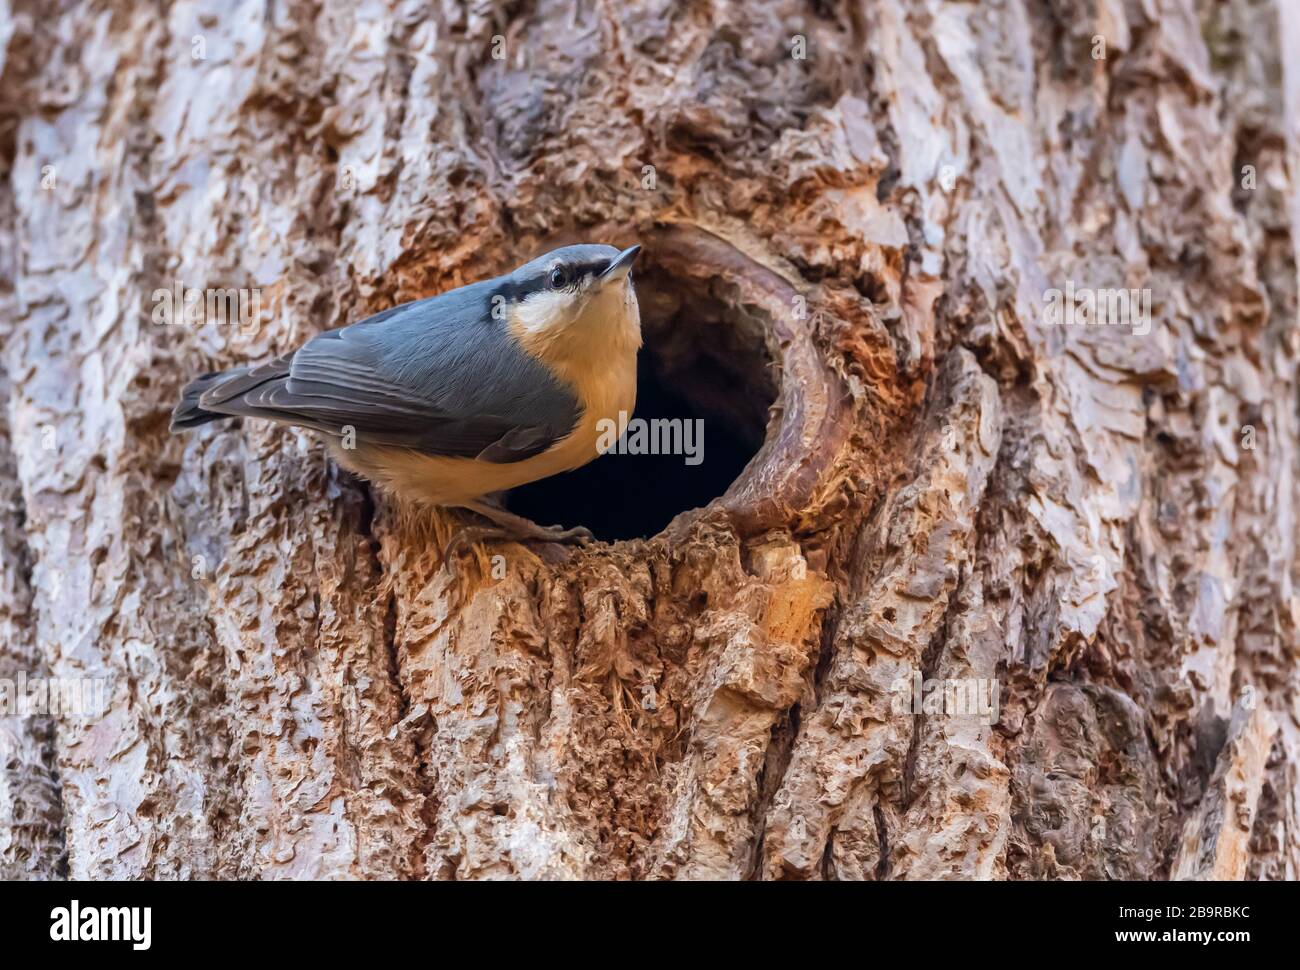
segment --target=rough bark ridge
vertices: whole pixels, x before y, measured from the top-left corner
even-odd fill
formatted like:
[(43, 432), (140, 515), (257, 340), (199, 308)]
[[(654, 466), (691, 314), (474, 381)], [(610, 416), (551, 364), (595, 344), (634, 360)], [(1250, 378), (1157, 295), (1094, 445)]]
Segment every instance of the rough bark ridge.
[[(1300, 727), (1297, 692), (1297, 241), (1300, 237), (1300, 12), (1282, 0), (747, 2), (288, 2), (48, 3), (0, 2), (0, 547), (0, 677), (102, 678), (113, 692), (103, 717), (12, 716), (0, 721), (0, 875), (101, 877), (1106, 878), (1295, 878), (1300, 868)], [(570, 551), (489, 545), (449, 574), (436, 559), (456, 516), (411, 517), (331, 467), (311, 435), (252, 423), (169, 437), (167, 412), (189, 376), (269, 356), (375, 310), (497, 273), (549, 245), (581, 239), (646, 245), (640, 285), (650, 355), (681, 337), (749, 350), (739, 388), (777, 391), (762, 448), (727, 493), (651, 538)], [(183, 286), (261, 288), (260, 327), (156, 325), (151, 293)], [(1067, 287), (1150, 291), (1150, 328), (1046, 326), (1044, 293)], [(999, 684), (998, 722), (898, 705), (899, 685), (916, 679)]]

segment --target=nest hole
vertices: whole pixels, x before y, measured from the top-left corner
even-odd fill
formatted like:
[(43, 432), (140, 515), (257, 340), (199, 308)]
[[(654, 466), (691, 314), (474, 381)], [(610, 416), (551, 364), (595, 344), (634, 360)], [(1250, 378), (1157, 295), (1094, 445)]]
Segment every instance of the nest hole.
[(779, 376), (767, 348), (768, 323), (760, 311), (726, 302), (710, 281), (683, 280), (656, 265), (648, 253), (635, 277), (642, 320), (643, 344), (638, 361), (637, 403), (633, 420), (615, 448), (581, 468), (517, 488), (505, 498), (508, 509), (544, 525), (585, 526), (601, 541), (615, 541), (654, 536), (683, 512), (701, 507), (724, 494), (763, 445)]

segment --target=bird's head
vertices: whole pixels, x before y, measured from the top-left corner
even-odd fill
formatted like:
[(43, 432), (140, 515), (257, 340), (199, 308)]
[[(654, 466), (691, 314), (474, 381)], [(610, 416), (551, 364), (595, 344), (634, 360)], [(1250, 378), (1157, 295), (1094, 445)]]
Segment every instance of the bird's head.
[(622, 251), (610, 246), (585, 244), (559, 248), (529, 262), (502, 279), (500, 291), (512, 334), (530, 354), (561, 370), (584, 359), (619, 353), (635, 353), (641, 344), (639, 311), (631, 275), (632, 266), (641, 247), (636, 244)]

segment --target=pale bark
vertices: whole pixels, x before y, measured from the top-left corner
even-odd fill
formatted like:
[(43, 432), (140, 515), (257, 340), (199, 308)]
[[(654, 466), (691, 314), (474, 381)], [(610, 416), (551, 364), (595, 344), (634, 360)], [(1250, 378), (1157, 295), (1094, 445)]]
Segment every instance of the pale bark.
[[(5, 4), (0, 9), (0, 548), (0, 674), (105, 679), (114, 691), (105, 715), (0, 721), (0, 876), (127, 878), (1295, 878), (1300, 868), (1297, 546), (1297, 257), (1300, 217), (1300, 12), (1285, 0), (767, 2), (321, 3)], [(410, 514), (333, 467), (313, 435), (251, 421), (169, 436), (166, 419), (183, 383), (202, 372), (261, 360), (376, 310), (499, 273), (554, 244), (579, 240), (645, 245), (638, 276), (649, 358), (717, 425), (757, 426), (774, 396), (761, 449), (727, 491), (651, 537), (570, 550), (489, 543), (448, 571), (438, 560), (458, 513)], [(261, 327), (156, 325), (152, 293), (185, 287), (261, 287)], [(1047, 326), (1045, 292), (1066, 287), (1150, 290), (1151, 328)], [(917, 678), (998, 683), (997, 722), (900, 709), (897, 686)]]

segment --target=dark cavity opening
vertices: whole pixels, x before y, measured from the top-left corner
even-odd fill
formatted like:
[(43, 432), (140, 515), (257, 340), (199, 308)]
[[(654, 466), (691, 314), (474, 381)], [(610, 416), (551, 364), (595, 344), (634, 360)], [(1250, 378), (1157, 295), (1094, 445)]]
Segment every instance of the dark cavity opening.
[[(676, 442), (679, 454), (629, 453), (636, 444), (636, 424), (631, 425), (617, 448), (577, 470), (520, 487), (507, 495), (506, 507), (543, 525), (585, 526), (602, 542), (655, 536), (682, 512), (704, 506), (724, 493), (764, 443), (770, 408), (777, 395), (777, 374), (765, 347), (766, 322), (755, 312), (725, 303), (704, 283), (688, 283), (659, 269), (648, 252), (635, 275), (643, 332), (643, 346), (639, 355), (637, 405), (633, 418), (644, 422), (642, 444)], [(655, 419), (678, 419), (680, 432), (662, 433), (667, 426), (654, 424)], [(689, 443), (701, 461), (694, 456), (681, 453)], [(686, 436), (686, 421), (691, 422), (692, 436)]]

